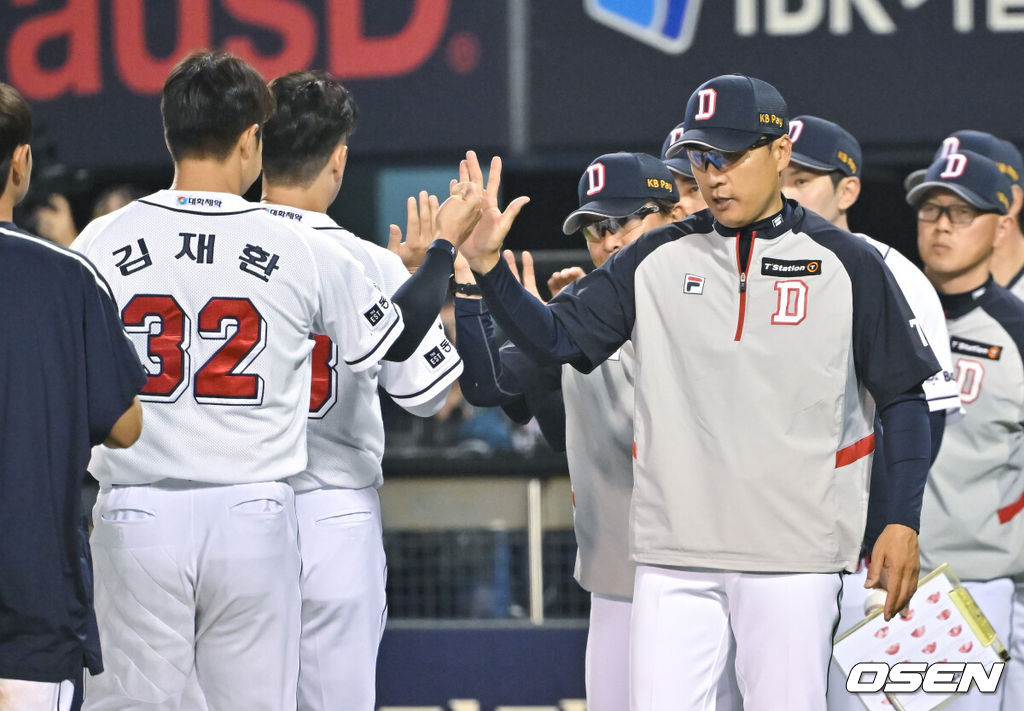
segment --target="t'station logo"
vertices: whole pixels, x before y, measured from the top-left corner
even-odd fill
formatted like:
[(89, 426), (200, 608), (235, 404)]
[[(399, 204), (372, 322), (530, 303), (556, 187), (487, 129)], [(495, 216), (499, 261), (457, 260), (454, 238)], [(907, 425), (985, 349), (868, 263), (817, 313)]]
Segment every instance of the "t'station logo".
[(584, 8), (589, 17), (598, 22), (668, 54), (682, 54), (692, 47), (698, 22), (702, 0), (584, 0)]

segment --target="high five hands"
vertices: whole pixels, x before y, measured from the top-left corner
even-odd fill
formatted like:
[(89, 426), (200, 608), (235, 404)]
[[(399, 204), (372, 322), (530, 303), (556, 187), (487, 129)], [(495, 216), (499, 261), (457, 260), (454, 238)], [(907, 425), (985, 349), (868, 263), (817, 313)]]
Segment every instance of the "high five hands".
[(481, 215), (472, 232), (460, 247), (460, 251), (474, 271), (481, 274), (486, 273), (496, 266), (501, 256), (502, 244), (520, 210), (529, 201), (529, 197), (521, 196), (511, 201), (503, 211), (498, 208), (498, 195), (500, 186), (502, 165), (500, 157), (492, 157), (489, 175), (485, 185), (482, 170), (475, 152), (471, 150), (466, 152), (466, 158), (460, 164), (459, 185), (469, 182), (481, 190), (483, 194)]
[(430, 245), (436, 239), (443, 239), (453, 244), (457, 249), (468, 239), (481, 217), (483, 204), (483, 188), (471, 182), (451, 180), (450, 194), (443, 204), (439, 204), (437, 197), (422, 190), (417, 197), (408, 197), (407, 202), (407, 226), (404, 242), (401, 229), (396, 225), (390, 225), (388, 249), (400, 256), (407, 269), (412, 273), (421, 264)]

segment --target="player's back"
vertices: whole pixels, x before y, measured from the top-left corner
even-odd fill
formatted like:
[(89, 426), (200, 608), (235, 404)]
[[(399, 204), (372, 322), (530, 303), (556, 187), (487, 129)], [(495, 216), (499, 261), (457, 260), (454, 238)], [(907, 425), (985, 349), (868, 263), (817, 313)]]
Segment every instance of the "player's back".
[[(382, 388), (399, 406), (412, 407), (427, 402), (448, 389), (461, 372), (461, 359), (446, 337), (438, 317), (411, 358), (401, 362), (384, 362), (359, 372), (353, 372), (338, 361), (335, 346), (329, 338), (317, 334), (312, 366), (313, 378), (307, 434), (308, 461), (306, 471), (288, 481), (297, 492), (326, 486), (358, 489), (383, 484), (381, 467), (385, 438), (378, 387)], [(267, 212), (286, 221), (298, 222), (312, 229), (321, 240), (337, 243), (365, 268), (366, 275), (387, 294), (394, 294), (410, 276), (401, 258), (389, 250), (362, 239), (340, 226), (326, 214), (281, 205), (265, 204)]]
[[(277, 480), (303, 470), (305, 463), (305, 420), (310, 384), (309, 356), (324, 295), (321, 267), (304, 230), (275, 219), (241, 197), (220, 193), (160, 191), (92, 224), (74, 245), (92, 259), (111, 284), (126, 327), (150, 376), (143, 393), (145, 426), (143, 436), (131, 450), (97, 452), (89, 469), (104, 484), (139, 484), (169, 477), (213, 483), (236, 483)], [(372, 302), (364, 315), (371, 330), (393, 320)], [(342, 354), (351, 363), (354, 351), (352, 344)]]

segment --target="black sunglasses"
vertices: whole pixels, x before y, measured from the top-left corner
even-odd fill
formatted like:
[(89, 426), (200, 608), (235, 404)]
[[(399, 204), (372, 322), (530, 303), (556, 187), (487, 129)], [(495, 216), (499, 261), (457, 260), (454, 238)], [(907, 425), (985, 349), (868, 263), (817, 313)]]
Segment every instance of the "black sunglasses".
[(777, 138), (777, 136), (763, 136), (746, 148), (736, 151), (725, 151), (709, 148), (687, 148), (686, 153), (692, 165), (702, 170), (706, 170), (708, 162), (720, 170), (724, 170), (739, 161), (749, 152), (755, 149), (769, 144)]

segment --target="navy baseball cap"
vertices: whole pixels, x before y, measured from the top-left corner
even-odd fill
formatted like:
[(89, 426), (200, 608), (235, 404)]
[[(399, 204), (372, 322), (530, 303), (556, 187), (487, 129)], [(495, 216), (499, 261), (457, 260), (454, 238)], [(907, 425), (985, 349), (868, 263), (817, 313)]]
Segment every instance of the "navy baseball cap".
[[(1018, 149), (1011, 143), (986, 132), (966, 129), (954, 132), (947, 136), (933, 156), (933, 161), (955, 152), (970, 151), (980, 154), (996, 162), (1000, 170), (1009, 177), (1012, 182), (1024, 188), (1024, 159)], [(904, 188), (909, 191), (924, 179), (926, 169), (911, 172), (904, 181)]]
[(822, 172), (839, 172), (848, 177), (860, 177), (862, 155), (859, 143), (850, 133), (837, 124), (814, 116), (805, 115), (791, 119), (789, 127), (789, 134), (793, 143), (791, 164)]
[(652, 200), (676, 202), (678, 197), (673, 176), (666, 165), (660, 160), (648, 154), (619, 152), (600, 156), (591, 163), (581, 177), (578, 186), (580, 207), (568, 216), (563, 225), (563, 232), (568, 235), (573, 233), (585, 224), (610, 217), (624, 217), (637, 211)]
[(689, 179), (694, 179), (691, 163), (685, 154), (677, 154), (672, 157), (668, 157), (668, 149), (677, 142), (679, 138), (684, 132), (684, 124), (680, 123), (667, 135), (662, 147), (661, 154), (662, 160), (673, 173)]
[(1004, 215), (1008, 213), (1010, 206), (1012, 184), (1009, 177), (1001, 171), (996, 162), (978, 153), (965, 150), (941, 157), (934, 161), (926, 171), (923, 181), (909, 191), (906, 198), (908, 203), (917, 206), (929, 191), (936, 188), (946, 189), (955, 193), (975, 208)]
[(683, 124), (684, 132), (666, 151), (667, 158), (678, 154), (687, 144), (730, 152), (746, 149), (763, 136), (782, 136), (788, 132), (788, 109), (780, 93), (771, 85), (759, 79), (742, 75), (733, 74), (720, 76), (703, 83), (689, 98)]

